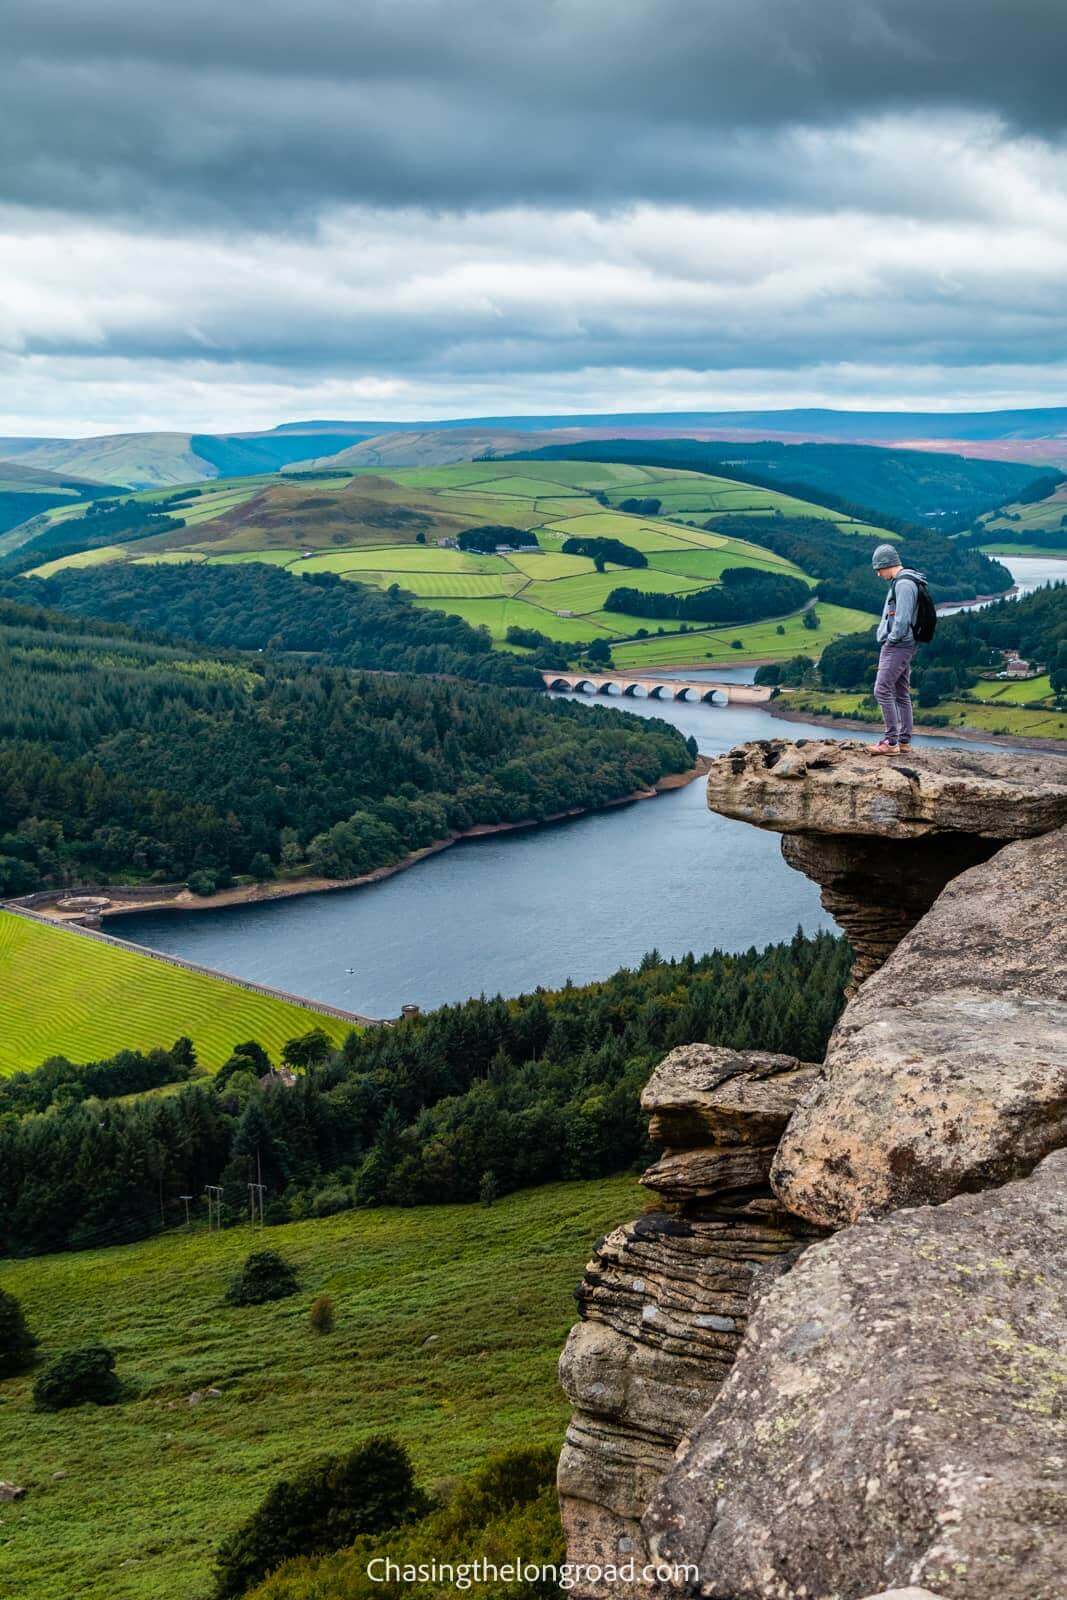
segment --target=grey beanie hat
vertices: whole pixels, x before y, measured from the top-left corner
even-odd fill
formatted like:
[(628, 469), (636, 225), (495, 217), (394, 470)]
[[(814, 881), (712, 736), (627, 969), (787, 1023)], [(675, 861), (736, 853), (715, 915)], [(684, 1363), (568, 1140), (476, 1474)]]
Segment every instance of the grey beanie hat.
[(877, 546), (872, 555), (872, 566), (875, 571), (881, 570), (902, 564), (900, 556), (895, 547), (888, 543), (884, 543)]

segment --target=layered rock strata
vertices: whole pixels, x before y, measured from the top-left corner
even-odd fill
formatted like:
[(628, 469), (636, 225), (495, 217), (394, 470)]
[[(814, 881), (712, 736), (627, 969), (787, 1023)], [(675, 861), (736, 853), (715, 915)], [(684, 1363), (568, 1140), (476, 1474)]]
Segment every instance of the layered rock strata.
[[(642, 1181), (666, 1203), (600, 1240), (577, 1295), (581, 1319), (572, 1331), (560, 1363), (561, 1382), (575, 1408), (560, 1461), (559, 1488), (568, 1547), (586, 1564), (614, 1567), (633, 1561), (639, 1569), (648, 1559), (639, 1518), (694, 1418), (704, 1413), (733, 1364), (753, 1300), (818, 1232), (785, 1212), (769, 1190), (768, 1175), (778, 1137), (801, 1093), (809, 1088), (818, 1070), (788, 1057), (730, 1051), (699, 1045), (676, 1050), (658, 1068), (642, 1096), (657, 1136), (670, 1147)], [(594, 1582), (575, 1589), (578, 1596), (608, 1592)], [(620, 1598), (630, 1590), (618, 1581), (609, 1591)]]
[[(572, 1333), (560, 1370), (576, 1409), (559, 1470), (571, 1561), (681, 1564), (674, 1580), (635, 1586), (637, 1593), (754, 1600), (1063, 1600), (1067, 1593), (1067, 1309), (1067, 762), (940, 751), (879, 763), (863, 746), (800, 742), (749, 745), (714, 763), (708, 782), (711, 807), (783, 833), (784, 855), (813, 876), (856, 946), (858, 988), (837, 1025), (823, 1067), (696, 1046), (671, 1053), (643, 1097), (662, 1156), (644, 1177), (664, 1207), (601, 1240), (578, 1296), (583, 1319)], [(578, 1588), (591, 1600), (630, 1592), (611, 1579)]]
[(719, 1600), (795, 1600), (796, 1596), (853, 1598), (887, 1587), (925, 1586), (944, 1600), (1060, 1600), (1067, 1589), (1067, 1360), (1063, 1339), (1067, 1296), (1067, 1149), (1048, 1157), (1027, 1180), (849, 1228), (808, 1251), (757, 1308), (732, 1373), (693, 1432), (686, 1453), (657, 1489), (643, 1523), (655, 1559), (699, 1568), (693, 1593)]
[(896, 759), (872, 757), (868, 746), (847, 741), (758, 741), (715, 759), (708, 772), (708, 804), (712, 810), (782, 834), (784, 859), (820, 884), (824, 906), (847, 933), (856, 955), (853, 989), (874, 971), (931, 906), (946, 884), (967, 868), (987, 860), (1006, 842), (1038, 836), (1067, 823), (1067, 766), (1055, 759), (979, 752), (912, 750)]

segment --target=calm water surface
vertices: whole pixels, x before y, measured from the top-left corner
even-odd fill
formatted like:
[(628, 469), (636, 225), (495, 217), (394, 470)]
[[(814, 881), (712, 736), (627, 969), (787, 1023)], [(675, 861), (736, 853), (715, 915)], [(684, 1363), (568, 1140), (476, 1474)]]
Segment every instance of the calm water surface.
[[(708, 813), (702, 781), (658, 798), (537, 829), (465, 842), (391, 879), (370, 887), (216, 912), (165, 913), (125, 917), (114, 931), (148, 946), (369, 1015), (394, 1016), (407, 1001), (429, 1007), (483, 993), (509, 993), (605, 976), (654, 948), (670, 956), (719, 948), (737, 950), (834, 925), (820, 907), (817, 887), (781, 860), (778, 837)], [(758, 707), (713, 708), (699, 704), (611, 699), (633, 715), (661, 717), (695, 737), (702, 753), (719, 754), (746, 740), (802, 736), (802, 726), (778, 722)], [(1047, 567), (1054, 578), (1067, 573), (1067, 563), (1012, 559), (1011, 568), (1021, 583), (1042, 580), (1018, 569)], [(815, 728), (813, 736), (875, 740), (877, 733)], [(752, 669), (738, 668), (730, 676), (749, 677)], [(943, 747), (948, 740), (917, 740)]]

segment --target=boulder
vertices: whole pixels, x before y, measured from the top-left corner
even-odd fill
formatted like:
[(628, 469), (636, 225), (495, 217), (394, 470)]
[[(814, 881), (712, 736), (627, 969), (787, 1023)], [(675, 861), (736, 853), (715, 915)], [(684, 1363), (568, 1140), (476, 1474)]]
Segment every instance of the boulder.
[(900, 1206), (935, 1202), (1026, 1174), (1049, 1152), (1067, 1143), (1067, 921), (1062, 912), (1067, 879), (1067, 828), (1003, 848), (991, 861), (954, 879), (930, 911), (846, 1007), (831, 1039), (824, 1072), (792, 1116), (771, 1168), (771, 1183), (785, 1207), (822, 1226), (838, 1226)]
[(868, 746), (851, 741), (762, 741), (742, 746), (713, 761), (708, 772), (708, 804), (712, 810), (782, 834), (784, 859), (821, 885), (823, 905), (847, 933), (856, 955), (853, 990), (875, 971), (953, 877), (990, 857), (1003, 843), (1046, 833), (1067, 823), (1067, 765), (1055, 758), (948, 750), (913, 749), (894, 759), (872, 757)]
[(734, 1367), (653, 1497), (642, 1524), (655, 1560), (698, 1567), (699, 1583), (685, 1592), (720, 1600), (849, 1600), (917, 1586), (945, 1600), (1063, 1600), (1067, 1555), (1067, 1151), (1057, 1151), (1028, 1178), (993, 1190), (865, 1221), (811, 1246), (759, 1302)]
[(975, 750), (913, 748), (895, 758), (873, 757), (867, 744), (849, 741), (773, 740), (742, 745), (711, 762), (708, 778), (708, 804), (713, 811), (782, 833), (858, 836), (900, 841), (955, 834), (1001, 842), (1035, 836), (1067, 824), (1067, 771), (1059, 758), (1016, 753), (997, 755)]
[(27, 1490), (23, 1487), (5, 1480), (0, 1480), (0, 1503), (14, 1503), (25, 1497)]
[(776, 1142), (802, 1094), (813, 1082), (822, 1069), (789, 1056), (755, 1051), (742, 1052), (700, 1043), (675, 1048), (656, 1068), (641, 1095), (641, 1107), (650, 1113), (649, 1133), (654, 1142), (681, 1149), (709, 1146), (757, 1145)]

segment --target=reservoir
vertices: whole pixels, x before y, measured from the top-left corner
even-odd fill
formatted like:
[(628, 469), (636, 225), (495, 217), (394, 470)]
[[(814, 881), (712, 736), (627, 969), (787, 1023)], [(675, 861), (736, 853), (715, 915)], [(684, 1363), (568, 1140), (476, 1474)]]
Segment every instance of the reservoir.
[[(407, 1002), (427, 1008), (481, 994), (511, 993), (601, 978), (655, 949), (668, 957), (720, 948), (737, 951), (834, 925), (820, 906), (817, 887), (782, 861), (778, 836), (708, 813), (702, 780), (659, 797), (537, 828), (463, 842), (380, 884), (216, 911), (147, 913), (123, 918), (115, 932), (152, 948), (370, 1016), (394, 1017)], [(751, 739), (804, 737), (805, 727), (773, 719), (762, 707), (611, 699), (632, 715), (661, 717), (695, 738), (702, 753), (714, 756)], [(1046, 582), (1067, 571), (1067, 563), (1011, 560), (1019, 582), (1043, 580), (1015, 568), (1048, 567)], [(810, 736), (874, 741), (878, 732), (812, 728)], [(917, 739), (916, 743), (943, 747), (952, 741)]]

